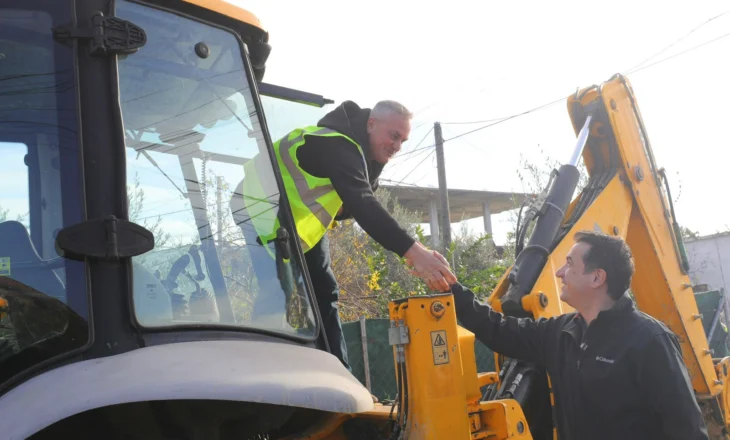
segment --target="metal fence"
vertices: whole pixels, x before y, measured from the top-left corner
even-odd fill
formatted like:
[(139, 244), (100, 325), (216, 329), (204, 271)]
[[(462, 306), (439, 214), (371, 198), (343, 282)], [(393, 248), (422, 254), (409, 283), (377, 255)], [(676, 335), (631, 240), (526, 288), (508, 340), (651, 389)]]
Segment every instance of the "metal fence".
[[(388, 329), (391, 322), (387, 319), (363, 319), (359, 321), (343, 323), (343, 329), (347, 345), (349, 362), (351, 366), (353, 375), (381, 401), (395, 399), (396, 389), (393, 350), (388, 341)], [(478, 372), (494, 371), (494, 364), (493, 353), (479, 341), (475, 341), (475, 353)]]

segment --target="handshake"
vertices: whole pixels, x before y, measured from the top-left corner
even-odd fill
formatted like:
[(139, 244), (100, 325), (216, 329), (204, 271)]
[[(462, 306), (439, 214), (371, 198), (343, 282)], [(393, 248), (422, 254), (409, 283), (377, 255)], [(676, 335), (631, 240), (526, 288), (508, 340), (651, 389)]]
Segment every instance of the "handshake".
[(412, 268), (410, 272), (424, 280), (424, 281), (430, 289), (441, 292), (446, 292), (450, 290), (450, 286), (458, 282), (457, 278), (452, 272), (449, 263), (439, 252), (430, 250), (425, 247), (419, 242), (415, 242), (411, 247), (404, 255), (407, 264)]

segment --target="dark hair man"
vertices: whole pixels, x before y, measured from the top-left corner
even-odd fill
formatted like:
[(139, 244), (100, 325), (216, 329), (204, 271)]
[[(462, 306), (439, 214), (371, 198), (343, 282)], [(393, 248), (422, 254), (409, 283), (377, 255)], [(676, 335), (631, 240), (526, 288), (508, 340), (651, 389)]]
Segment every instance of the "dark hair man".
[(635, 269), (631, 251), (623, 239), (594, 231), (583, 231), (575, 235), (575, 243), (568, 254), (565, 263), (555, 274), (562, 282), (561, 298), (578, 312), (536, 321), (526, 318), (507, 317), (478, 302), (470, 291), (457, 284), (452, 288), (455, 298), (457, 316), (466, 328), (475, 333), (477, 338), (493, 350), (509, 357), (534, 362), (545, 367), (551, 379), (555, 400), (558, 436), (563, 440), (582, 439), (708, 439), (708, 434), (683, 359), (677, 338), (663, 323), (637, 310), (627, 293)]

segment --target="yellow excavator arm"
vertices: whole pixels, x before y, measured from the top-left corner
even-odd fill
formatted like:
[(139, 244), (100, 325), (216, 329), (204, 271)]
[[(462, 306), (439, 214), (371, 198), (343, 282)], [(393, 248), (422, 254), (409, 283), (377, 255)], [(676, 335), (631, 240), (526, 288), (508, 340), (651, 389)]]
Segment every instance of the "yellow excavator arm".
[[(630, 291), (639, 309), (663, 322), (678, 336), (692, 385), (711, 431), (718, 437), (730, 420), (727, 396), (727, 367), (729, 359), (714, 359), (706, 336), (688, 275), (689, 267), (664, 170), (657, 166), (633, 90), (627, 78), (617, 74), (604, 84), (583, 89), (567, 99), (568, 112), (579, 139), (575, 154), (581, 154), (589, 179), (577, 197), (570, 202), (556, 231), (541, 229), (541, 213), (550, 212), (551, 195), (567, 192), (565, 188), (548, 188), (533, 210), (534, 232), (513, 266), (499, 282), (488, 301), (494, 309), (509, 314), (537, 318), (554, 316), (572, 311), (571, 307), (560, 300), (560, 280), (554, 275), (564, 263), (567, 254), (573, 244), (572, 237), (579, 230), (597, 230), (625, 238), (635, 258), (635, 271)], [(561, 184), (559, 172), (552, 185)], [(521, 227), (526, 230), (531, 226), (524, 221)], [(518, 240), (525, 235), (518, 230)]]
[[(559, 300), (560, 281), (555, 275), (573, 244), (571, 237), (580, 229), (593, 229), (623, 237), (633, 252), (636, 269), (631, 288), (631, 293), (640, 309), (665, 323), (679, 337), (694, 389), (700, 398), (718, 395), (723, 386), (718, 379), (687, 272), (689, 268), (662, 170), (657, 167), (635, 98), (628, 80), (620, 75), (601, 86), (586, 89), (568, 99), (568, 112), (577, 131), (582, 127), (588, 115), (585, 109), (595, 104), (588, 140), (582, 153), (590, 179), (579, 196), (570, 204), (565, 216), (568, 221), (563, 224), (561, 241), (553, 242), (548, 260), (530, 292), (521, 298), (522, 308), (535, 318), (554, 316), (569, 311), (571, 307)], [(499, 284), (489, 299), (490, 305), (501, 311), (503, 298), (510, 281), (506, 276)]]
[[(578, 139), (571, 160), (554, 172), (547, 187), (521, 215), (516, 236), (517, 258), (487, 300), (494, 309), (509, 315), (541, 319), (574, 311), (560, 300), (560, 281), (555, 275), (573, 244), (573, 234), (580, 230), (597, 230), (625, 238), (635, 258), (635, 272), (630, 291), (639, 309), (665, 323), (678, 336), (693, 387), (713, 439), (723, 439), (730, 419), (727, 382), (729, 358), (713, 358), (687, 272), (689, 267), (664, 172), (656, 164), (633, 90), (625, 77), (617, 75), (601, 85), (586, 88), (567, 98), (568, 112)], [(323, 439), (347, 439), (347, 424), (366, 421), (377, 426), (382, 438), (425, 439), (531, 439), (558, 438), (552, 423), (544, 419), (554, 405), (547, 378), (534, 380), (534, 367), (520, 360), (508, 360), (495, 352), (497, 371), (477, 373), (474, 352), (474, 335), (458, 325), (451, 293), (395, 300), (390, 307), (391, 330), (390, 342), (394, 350), (398, 396), (393, 406), (379, 404), (373, 411), (355, 417), (335, 415), (307, 435), (294, 438)], [(579, 178), (578, 163), (582, 157), (588, 176), (587, 183), (574, 198)], [(525, 392), (528, 374), (534, 390)]]

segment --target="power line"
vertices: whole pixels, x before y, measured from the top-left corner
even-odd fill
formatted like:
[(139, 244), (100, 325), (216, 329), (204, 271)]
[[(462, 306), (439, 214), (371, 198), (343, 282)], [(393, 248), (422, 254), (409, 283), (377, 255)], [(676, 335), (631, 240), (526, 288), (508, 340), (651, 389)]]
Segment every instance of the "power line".
[(428, 151), (429, 147), (430, 148), (434, 146), (432, 145), (433, 146), (420, 148), (415, 152), (417, 154), (409, 154), (409, 156), (403, 160), (392, 167), (391, 169), (395, 170), (395, 169), (409, 161), (418, 157), (422, 154)]
[[(533, 108), (502, 118), (497, 118), (492, 121), (495, 121), (488, 124), (452, 137), (444, 140), (444, 143), (485, 129), (530, 113), (549, 107), (564, 101), (565, 97), (561, 97), (561, 98), (554, 100)], [(432, 144), (424, 147), (414, 149), (404, 154), (412, 154), (418, 151), (433, 147), (436, 145)]]
[[(399, 181), (391, 179), (382, 178), (378, 179), (385, 182), (397, 183), (395, 184), (399, 183)], [(415, 183), (405, 182), (406, 183), (400, 182), (403, 183), (405, 185), (413, 186), (417, 186)]]
[[(563, 101), (566, 97), (564, 97), (554, 100), (528, 110), (505, 117), (482, 121), (460, 122), (452, 122), (447, 124), (453, 125), (460, 124), (474, 124), (484, 122), (488, 124), (443, 140), (444, 143), (491, 127), (496, 125), (539, 110), (550, 107)], [(632, 74), (659, 64), (724, 38), (730, 36), (730, 32), (721, 36), (706, 42), (700, 44), (651, 64), (638, 68), (633, 68), (624, 74)], [(706, 24), (724, 15), (730, 13), (730, 10), (709, 19), (692, 30), (687, 34), (681, 38), (650, 57), (635, 67), (640, 66), (675, 45)], [(411, 150), (403, 155), (415, 153), (435, 146), (435, 143), (427, 146)]]
[(435, 146), (435, 144), (431, 144), (426, 146), (418, 148), (414, 148), (414, 149), (407, 152), (402, 153), (398, 156), (396, 157), (402, 157), (413, 154), (420, 151), (431, 148)]
[(523, 116), (528, 114), (542, 109), (547, 108), (556, 104), (564, 101), (565, 97), (560, 98), (552, 101), (541, 105), (537, 107), (518, 113), (497, 121), (475, 129), (469, 131), (450, 138), (444, 140), (444, 143), (467, 135), (499, 124), (518, 117)]
[(677, 40), (662, 49), (658, 52), (649, 57), (640, 63), (627, 70), (627, 72), (638, 71), (637, 69), (652, 59), (663, 53), (667, 50), (673, 47), (677, 44), (684, 40), (696, 31), (703, 27), (712, 21), (725, 15), (730, 13), (730, 10), (722, 13), (707, 20), (699, 25)]
[(656, 62), (642, 67), (626, 73), (628, 74), (632, 74), (643, 70), (657, 65), (689, 52), (697, 49), (704, 46), (730, 36), (730, 32), (713, 39), (692, 47), (684, 51), (678, 53), (666, 58), (664, 58)]
[(463, 125), (480, 124), (493, 122), (501, 120), (505, 118), (493, 118), (495, 119), (490, 119), (478, 121), (455, 122), (441, 122), (442, 125)]
[(435, 149), (427, 155), (414, 167), (409, 172), (406, 176), (393, 186), (399, 187), (397, 186), (399, 186), (404, 182), (406, 178), (412, 174), (422, 163), (432, 155), (435, 153)]
[[(418, 148), (426, 139), (433, 130), (432, 126), (426, 134), (416, 146), (414, 149), (407, 152), (404, 152), (395, 157), (400, 158), (406, 156), (410, 156), (393, 166), (393, 170), (401, 166), (406, 162), (418, 156), (425, 150), (429, 148), (435, 146), (433, 145), (426, 147)], [(412, 154), (418, 152), (420, 153), (416, 155)]]
[[(423, 143), (428, 136), (433, 130), (433, 127), (431, 127), (421, 140), (412, 151), (413, 151), (417, 150), (419, 146)], [(410, 152), (404, 152), (397, 156), (395, 157), (402, 157), (402, 156), (410, 154)]]
[(425, 121), (420, 124), (412, 129), (412, 131), (414, 131), (423, 126), (432, 122), (430, 121)]
[[(486, 155), (487, 153), (483, 150), (477, 147), (477, 146), (465, 139), (461, 139), (461, 141), (465, 143), (477, 151), (481, 153)], [(451, 133), (449, 130), (443, 130), (446, 132)]]

